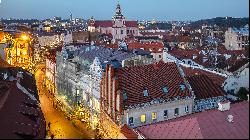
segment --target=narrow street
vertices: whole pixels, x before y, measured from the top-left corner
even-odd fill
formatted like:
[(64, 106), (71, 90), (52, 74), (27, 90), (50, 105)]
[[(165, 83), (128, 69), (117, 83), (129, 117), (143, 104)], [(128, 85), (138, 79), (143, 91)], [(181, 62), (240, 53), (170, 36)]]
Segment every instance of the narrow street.
[(65, 115), (61, 111), (54, 108), (52, 102), (52, 100), (48, 97), (46, 96), (45, 92), (46, 92), (44, 88), (43, 90), (42, 82), (44, 78), (44, 73), (39, 69), (35, 74), (36, 82), (37, 80), (37, 85), (39, 92), (39, 96), (41, 104), (41, 107), (44, 114), (44, 116), (46, 120), (47, 127), (48, 129), (48, 124), (50, 121), (50, 131), (48, 134), (47, 138), (51, 138), (51, 134), (55, 135), (54, 136), (54, 138), (56, 138), (61, 139), (59, 138), (68, 139), (90, 139), (91, 137), (87, 131), (88, 131), (86, 128), (86, 133), (82, 133), (75, 127), (74, 126), (71, 121), (68, 120)]

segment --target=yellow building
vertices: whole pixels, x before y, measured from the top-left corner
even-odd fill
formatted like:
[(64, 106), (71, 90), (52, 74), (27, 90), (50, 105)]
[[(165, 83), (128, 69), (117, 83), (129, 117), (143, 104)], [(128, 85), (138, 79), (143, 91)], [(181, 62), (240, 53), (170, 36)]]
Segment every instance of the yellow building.
[(11, 46), (6, 48), (5, 50), (6, 54), (6, 61), (10, 64), (14, 66), (21, 67), (24, 69), (31, 71), (32, 69), (33, 63), (33, 57), (31, 43), (31, 37), (27, 34), (21, 33), (23, 34), (16, 34), (15, 37), (12, 38), (12, 44)]

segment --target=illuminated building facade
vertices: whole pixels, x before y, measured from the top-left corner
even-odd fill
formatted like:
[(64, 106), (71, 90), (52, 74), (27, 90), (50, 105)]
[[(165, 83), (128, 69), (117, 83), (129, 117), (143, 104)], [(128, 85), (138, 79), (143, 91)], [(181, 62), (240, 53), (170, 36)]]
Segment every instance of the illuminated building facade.
[(12, 43), (10, 47), (8, 47), (5, 49), (6, 53), (6, 61), (10, 64), (17, 67), (22, 67), (22, 68), (30, 71), (32, 69), (33, 63), (33, 53), (31, 37), (27, 34), (23, 33), (19, 34), (16, 34), (14, 38), (12, 38)]

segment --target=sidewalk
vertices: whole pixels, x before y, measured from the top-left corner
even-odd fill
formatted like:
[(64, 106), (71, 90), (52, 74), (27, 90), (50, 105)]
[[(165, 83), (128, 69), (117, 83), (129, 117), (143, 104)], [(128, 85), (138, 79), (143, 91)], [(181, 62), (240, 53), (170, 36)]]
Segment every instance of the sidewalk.
[(85, 123), (84, 123), (77, 119), (71, 119), (70, 116), (66, 115), (68, 114), (66, 113), (56, 104), (58, 102), (56, 101), (55, 101), (54, 97), (47, 91), (46, 87), (42, 87), (42, 90), (48, 98), (52, 102), (53, 106), (55, 109), (59, 109), (65, 116), (66, 118), (67, 116), (68, 120), (70, 120), (74, 127), (78, 129), (79, 129), (79, 131), (83, 132), (87, 132), (89, 133), (84, 133), (91, 138), (94, 138), (95, 136), (95, 132)]

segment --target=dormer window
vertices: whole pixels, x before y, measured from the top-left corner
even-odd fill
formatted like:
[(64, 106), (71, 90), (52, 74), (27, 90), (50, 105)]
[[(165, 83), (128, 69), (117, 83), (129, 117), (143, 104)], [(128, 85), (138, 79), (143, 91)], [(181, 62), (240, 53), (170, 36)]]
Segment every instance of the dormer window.
[(126, 100), (128, 99), (128, 97), (125, 91), (123, 94), (123, 99)]
[(167, 94), (168, 92), (168, 88), (167, 87), (163, 87), (162, 89), (164, 94)]
[(148, 97), (149, 96), (148, 91), (149, 90), (145, 89), (143, 91), (143, 95), (144, 97)]
[(182, 92), (183, 91), (185, 90), (185, 85), (184, 84), (180, 84), (180, 88)]

